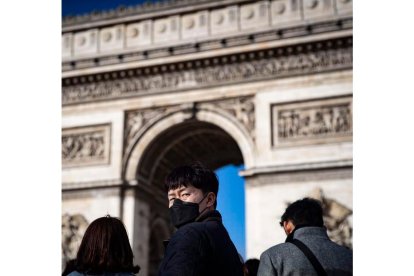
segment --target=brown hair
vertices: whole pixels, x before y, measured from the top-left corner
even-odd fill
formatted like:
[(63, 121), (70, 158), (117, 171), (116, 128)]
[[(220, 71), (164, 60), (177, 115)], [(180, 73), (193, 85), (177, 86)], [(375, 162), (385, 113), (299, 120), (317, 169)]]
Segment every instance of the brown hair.
[(80, 272), (91, 272), (95, 273), (112, 272), (130, 272), (137, 273), (139, 270), (139, 266), (133, 266), (133, 253), (128, 238), (126, 230), (123, 224), (119, 219), (108, 216), (99, 218), (92, 222), (87, 229), (80, 245), (75, 263), (75, 269)]

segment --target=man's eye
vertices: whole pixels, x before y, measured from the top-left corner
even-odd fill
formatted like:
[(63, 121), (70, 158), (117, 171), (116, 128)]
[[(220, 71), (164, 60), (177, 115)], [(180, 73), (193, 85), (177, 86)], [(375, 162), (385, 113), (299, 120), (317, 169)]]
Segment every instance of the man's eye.
[(190, 195), (189, 193), (186, 193), (181, 195), (184, 197), (186, 197)]

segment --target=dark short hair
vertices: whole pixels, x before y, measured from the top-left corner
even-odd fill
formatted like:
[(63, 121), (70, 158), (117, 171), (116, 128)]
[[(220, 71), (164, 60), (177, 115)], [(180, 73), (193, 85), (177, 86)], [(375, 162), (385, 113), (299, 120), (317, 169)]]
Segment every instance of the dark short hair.
[(283, 222), (290, 220), (295, 226), (300, 225), (305, 225), (312, 226), (323, 227), (324, 223), (323, 222), (323, 212), (321, 203), (317, 200), (309, 198), (304, 198), (294, 202), (287, 207), (283, 215), (282, 214), (280, 225), (283, 226)]
[[(217, 198), (219, 182), (217, 177), (215, 173), (198, 162), (197, 162), (190, 165), (186, 165), (177, 167), (170, 172), (167, 176), (165, 182), (165, 187), (167, 191), (173, 190), (179, 188), (183, 186), (186, 187), (189, 185), (193, 186), (198, 189), (202, 190), (203, 194), (208, 194), (206, 193), (213, 192)], [(216, 207), (217, 199), (216, 200), (214, 207)]]
[(77, 257), (75, 263), (75, 269), (80, 272), (90, 272), (94, 273), (113, 272), (130, 272), (137, 273), (139, 270), (139, 266), (133, 266), (133, 253), (128, 238), (126, 230), (122, 222), (118, 218), (110, 217), (108, 214), (107, 216), (96, 219), (89, 225), (85, 233), (77, 253)]
[(260, 262), (258, 259), (254, 258), (247, 260), (244, 265), (247, 271), (246, 272), (247, 276), (257, 276), (258, 269)]

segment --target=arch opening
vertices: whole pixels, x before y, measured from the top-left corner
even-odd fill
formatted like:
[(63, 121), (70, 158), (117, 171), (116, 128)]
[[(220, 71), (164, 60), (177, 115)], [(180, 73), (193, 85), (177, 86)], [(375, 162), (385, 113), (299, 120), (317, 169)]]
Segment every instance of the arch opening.
[[(164, 187), (164, 180), (168, 173), (174, 168), (178, 166), (198, 161), (214, 171), (228, 165), (232, 165), (239, 167), (243, 165), (244, 161), (242, 153), (235, 139), (225, 130), (211, 123), (190, 119), (170, 127), (159, 133), (146, 147), (141, 156), (136, 173), (137, 187), (139, 190), (142, 188), (151, 193), (154, 198), (148, 201), (150, 213), (149, 216), (153, 220), (163, 221), (167, 226), (170, 235), (174, 229), (170, 223), (168, 213), (168, 203)], [(149, 244), (149, 267), (150, 275), (157, 271), (161, 258), (159, 258), (160, 251), (161, 237), (158, 232), (151, 229)], [(223, 185), (228, 185), (233, 183), (224, 183), (220, 182), (219, 191), (219, 199), (220, 197), (220, 190)]]

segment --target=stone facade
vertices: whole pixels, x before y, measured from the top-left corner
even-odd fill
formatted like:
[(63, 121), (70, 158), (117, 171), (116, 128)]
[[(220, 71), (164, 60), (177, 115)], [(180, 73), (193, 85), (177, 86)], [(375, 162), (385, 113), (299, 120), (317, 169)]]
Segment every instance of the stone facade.
[[(247, 258), (258, 258), (265, 249), (284, 240), (284, 234), (277, 223), (287, 204), (303, 196), (312, 196), (323, 200), (325, 208), (325, 220), (332, 238), (345, 245), (352, 246), (352, 1), (334, 0), (291, 0), (257, 1), (235, 0), (209, 1), (178, 0), (137, 7), (121, 8), (114, 11), (64, 19), (62, 31), (62, 214), (67, 218), (80, 215), (89, 222), (108, 213), (121, 218), (126, 226), (137, 262), (142, 268), (140, 275), (156, 275), (156, 269), (162, 254), (162, 241), (172, 233), (165, 196), (162, 186), (163, 178), (176, 165), (198, 159), (213, 169), (229, 164), (244, 164), (245, 169), (240, 173), (246, 180), (246, 234)], [(66, 230), (65, 257), (69, 258), (77, 245), (70, 244), (80, 233)]]

